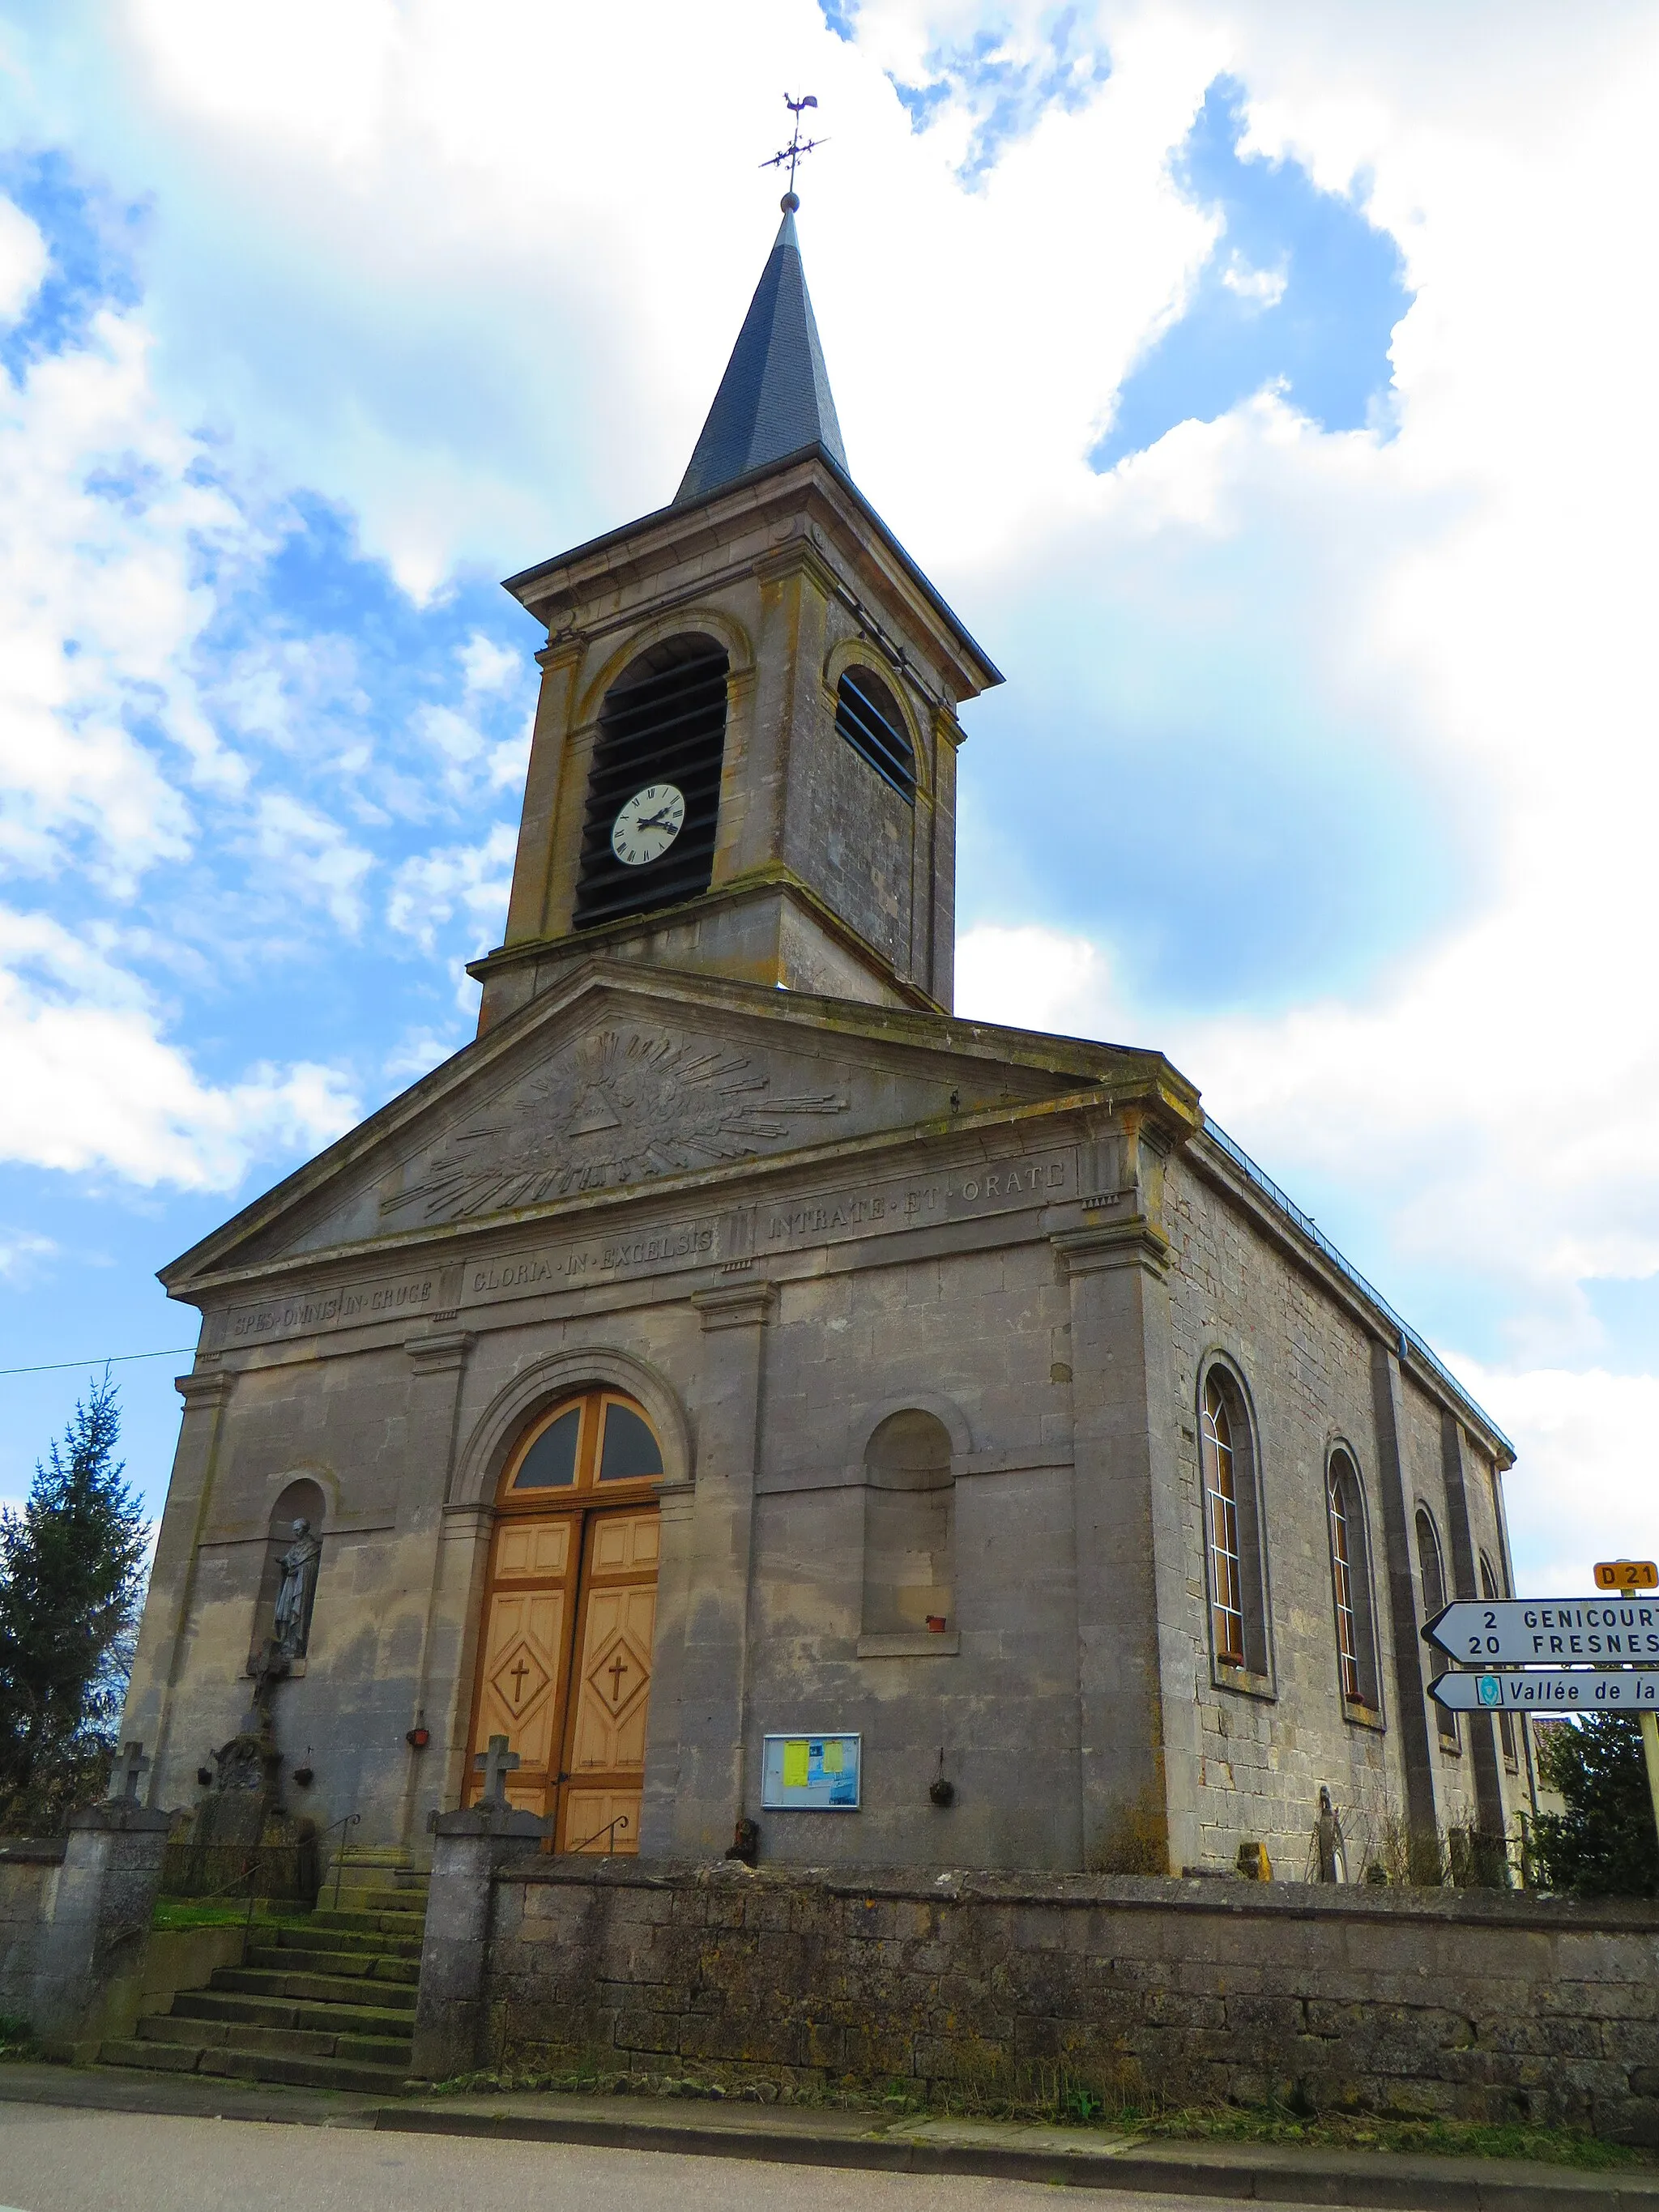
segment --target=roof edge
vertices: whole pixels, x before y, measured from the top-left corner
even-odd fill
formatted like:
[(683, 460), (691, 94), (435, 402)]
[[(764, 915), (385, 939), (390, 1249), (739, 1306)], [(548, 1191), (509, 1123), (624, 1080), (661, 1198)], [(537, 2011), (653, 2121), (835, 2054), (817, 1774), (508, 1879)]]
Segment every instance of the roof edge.
[(502, 580), (501, 586), (524, 605), (523, 587), (561, 568), (623, 544), (643, 530), (692, 518), (719, 501), (810, 459), (817, 459), (842, 491), (848, 495), (881, 534), (907, 575), (984, 672), (981, 692), (1001, 685), (1006, 679), (862, 491), (823, 444), (815, 441), (678, 505), (672, 501)]

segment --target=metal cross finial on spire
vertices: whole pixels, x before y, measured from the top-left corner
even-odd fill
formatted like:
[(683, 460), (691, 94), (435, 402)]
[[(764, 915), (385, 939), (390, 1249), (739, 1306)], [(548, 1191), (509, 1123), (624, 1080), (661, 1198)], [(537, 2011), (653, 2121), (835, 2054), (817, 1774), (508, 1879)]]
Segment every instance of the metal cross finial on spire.
[(785, 102), (793, 118), (791, 144), (759, 165), (763, 167), (788, 165), (788, 188), (781, 204), (785, 212), (794, 213), (800, 204), (794, 190), (796, 167), (800, 158), (827, 141), (815, 138), (802, 142), (799, 136), (802, 113), (807, 109), (817, 109), (818, 103), (815, 95), (804, 95), (798, 100), (785, 94)]

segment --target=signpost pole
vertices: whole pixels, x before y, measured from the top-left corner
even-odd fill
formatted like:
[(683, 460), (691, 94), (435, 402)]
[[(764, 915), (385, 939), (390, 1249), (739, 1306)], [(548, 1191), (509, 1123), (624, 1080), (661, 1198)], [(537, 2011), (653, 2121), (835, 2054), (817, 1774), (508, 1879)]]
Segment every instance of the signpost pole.
[(1659, 1712), (1644, 1709), (1639, 1715), (1647, 1778), (1656, 1828), (1659, 1832)]

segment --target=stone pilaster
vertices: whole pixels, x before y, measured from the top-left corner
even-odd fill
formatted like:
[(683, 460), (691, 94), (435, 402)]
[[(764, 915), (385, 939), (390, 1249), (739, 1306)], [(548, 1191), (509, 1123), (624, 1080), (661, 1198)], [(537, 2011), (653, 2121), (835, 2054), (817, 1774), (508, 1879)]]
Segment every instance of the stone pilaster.
[(433, 1820), (434, 1854), (422, 1945), (413, 2042), (412, 2070), (417, 2077), (438, 2081), (489, 2064), (495, 2054), (491, 2049), (489, 1994), (496, 1871), (505, 1862), (536, 1850), (546, 1831), (543, 1820), (499, 1803), (484, 1803), (463, 1811), (438, 1814)]
[(1110, 1221), (1054, 1238), (1071, 1285), (1081, 1820), (1085, 1868), (1151, 1873), (1195, 1856), (1196, 1768), (1195, 1709), (1190, 1649), (1183, 1660), (1177, 1629), (1187, 1613), (1165, 1264), (1169, 1246), (1132, 1183), (1099, 1197)]
[(421, 1815), (441, 1802), (455, 1718), (453, 1698), (446, 1698), (442, 1715), (428, 1715), (425, 1708), (434, 1681), (434, 1658), (442, 1656), (436, 1679), (446, 1685), (452, 1679), (465, 1622), (444, 1618), (445, 1506), (453, 1474), (460, 1395), (473, 1336), (465, 1330), (442, 1329), (408, 1339), (404, 1347), (413, 1371), (408, 1425), (408, 1448), (398, 1497), (397, 1541), (408, 1555), (407, 1586), (422, 1605), (419, 1652), (409, 1727), (426, 1726), (432, 1740), (423, 1750), (410, 1747), (398, 1820), (398, 1839), (407, 1849), (420, 1832)]
[(1436, 1767), (1426, 1698), (1425, 1646), (1422, 1644), (1411, 1546), (1412, 1504), (1404, 1457), (1403, 1387), (1398, 1358), (1385, 1342), (1372, 1345), (1372, 1377), (1385, 1586), (1395, 1665), (1394, 1734), (1400, 1746), (1407, 1830), (1423, 1871), (1438, 1860), (1440, 1811)]
[(224, 1419), (234, 1379), (233, 1371), (213, 1366), (177, 1378), (175, 1385), (185, 1402), (122, 1726), (122, 1736), (155, 1743), (149, 1796), (165, 1801), (168, 1788), (164, 1779), (174, 1693), (185, 1661), (200, 1542), (210, 1512)]
[[(1442, 1409), (1442, 1455), (1455, 1599), (1479, 1600), (1481, 1595), (1468, 1498), (1465, 1435), (1461, 1424), (1451, 1411)], [(1482, 1834), (1496, 1838), (1503, 1833), (1506, 1824), (1494, 1717), (1488, 1712), (1463, 1715), (1473, 1765), (1478, 1823)]]
[(532, 744), (504, 941), (508, 946), (542, 937), (550, 927), (547, 912), (565, 743), (576, 706), (576, 689), (584, 655), (583, 641), (574, 636), (551, 641), (536, 657), (543, 672), (532, 728)]
[(651, 1756), (672, 1761), (677, 1776), (672, 1808), (654, 1805), (641, 1848), (698, 1856), (725, 1850), (745, 1805), (744, 1741), (748, 1693), (748, 1624), (766, 1328), (777, 1298), (770, 1284), (739, 1280), (731, 1285), (694, 1296), (704, 1330), (695, 1413), (698, 1439), (697, 1480), (688, 1524), (682, 1524), (683, 1634), (677, 1656), (659, 1658), (658, 1680), (673, 1674), (672, 1749), (653, 1724)]

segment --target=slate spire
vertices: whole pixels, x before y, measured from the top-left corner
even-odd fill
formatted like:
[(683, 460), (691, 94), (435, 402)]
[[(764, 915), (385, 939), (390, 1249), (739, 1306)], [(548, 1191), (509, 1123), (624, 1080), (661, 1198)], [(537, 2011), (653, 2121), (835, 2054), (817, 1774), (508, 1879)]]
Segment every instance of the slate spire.
[(783, 220), (673, 505), (696, 501), (752, 471), (819, 445), (845, 473), (846, 456), (808, 292), (794, 222), (797, 198), (792, 191), (783, 198)]

